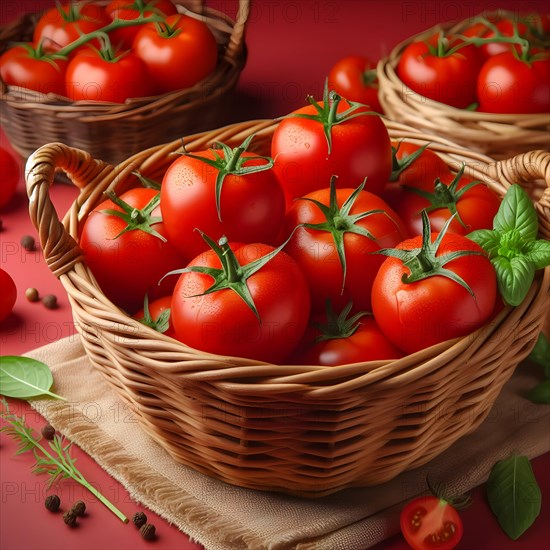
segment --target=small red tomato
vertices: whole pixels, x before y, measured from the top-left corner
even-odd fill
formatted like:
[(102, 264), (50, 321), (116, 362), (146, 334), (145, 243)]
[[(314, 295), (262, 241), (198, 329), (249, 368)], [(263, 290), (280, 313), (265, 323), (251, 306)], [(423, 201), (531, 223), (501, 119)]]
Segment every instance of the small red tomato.
[(17, 295), (17, 289), (14, 281), (12, 278), (4, 269), (0, 268), (0, 321), (2, 321), (8, 317), (12, 311), (16, 301)]
[(21, 171), (18, 163), (15, 158), (7, 149), (0, 147), (0, 209), (4, 208), (11, 200), (15, 194), (19, 180)]
[(171, 320), (171, 303), (172, 297), (170, 295), (155, 299), (149, 303), (144, 303), (144, 308), (132, 316), (137, 320), (155, 330), (170, 337), (175, 338), (175, 332)]

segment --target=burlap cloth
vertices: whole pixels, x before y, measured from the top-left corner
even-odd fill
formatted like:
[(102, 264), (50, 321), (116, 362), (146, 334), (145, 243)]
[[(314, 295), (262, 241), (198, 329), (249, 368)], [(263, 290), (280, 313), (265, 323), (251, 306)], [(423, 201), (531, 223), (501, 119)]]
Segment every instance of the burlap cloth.
[(210, 550), (269, 549), (362, 550), (396, 533), (402, 502), (426, 491), (426, 473), (434, 483), (444, 483), (451, 493), (461, 494), (485, 481), (493, 464), (513, 453), (520, 453), (532, 458), (550, 451), (550, 407), (531, 403), (523, 396), (537, 381), (538, 370), (527, 364), (520, 365), (501, 393), (486, 421), (472, 434), (461, 439), (443, 454), (422, 468), (401, 475), (389, 483), (375, 487), (349, 490), (318, 500), (308, 500), (238, 488), (207, 477), (177, 463), (157, 444), (139, 428), (136, 418), (101, 375), (93, 369), (86, 357), (78, 336), (71, 336), (28, 353), (30, 357), (43, 361), (51, 367), (55, 381), (54, 390), (67, 398), (67, 402), (39, 400), (31, 403), (54, 427), (83, 449), (127, 489), (132, 497), (164, 518)]

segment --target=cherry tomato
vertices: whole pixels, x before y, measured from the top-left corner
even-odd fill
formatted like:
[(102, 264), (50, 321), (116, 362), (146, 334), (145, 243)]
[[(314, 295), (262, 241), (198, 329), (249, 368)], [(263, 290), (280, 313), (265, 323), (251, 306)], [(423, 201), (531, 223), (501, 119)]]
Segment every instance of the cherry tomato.
[(371, 109), (379, 113), (384, 113), (378, 97), (378, 82), (376, 70), (376, 64), (364, 56), (356, 55), (351, 55), (342, 58), (335, 63), (329, 71), (328, 80), (329, 88), (334, 90), (340, 95), (349, 101), (354, 101), (368, 105)]
[(97, 101), (123, 103), (127, 98), (145, 97), (153, 94), (153, 85), (144, 62), (132, 52), (127, 52), (117, 55), (112, 53), (103, 53), (98, 50), (89, 49), (78, 52), (70, 61), (67, 67), (65, 78), (66, 95), (73, 101)]
[[(118, 306), (132, 313), (142, 308), (146, 292), (152, 301), (161, 296), (170, 294), (174, 285), (174, 280), (166, 278), (161, 285), (157, 284), (167, 272), (182, 267), (184, 262), (176, 250), (166, 239), (165, 227), (160, 217), (160, 209), (158, 205), (158, 191), (146, 188), (135, 188), (124, 193), (119, 197), (113, 197), (97, 206), (85, 221), (80, 237), (80, 245), (83, 251), (88, 265), (106, 296)], [(113, 211), (122, 213), (117, 216)]]
[[(296, 110), (280, 122), (273, 134), (271, 154), (275, 162), (274, 171), (285, 192), (287, 207), (291, 205), (294, 199), (305, 195), (315, 190), (327, 187), (333, 174), (338, 176), (338, 187), (346, 188), (355, 188), (367, 178), (366, 189), (374, 193), (381, 192), (391, 174), (391, 145), (388, 132), (381, 118), (375, 114), (370, 114), (366, 107), (360, 106), (348, 114), (342, 114), (352, 107), (347, 101), (325, 90), (324, 101)], [(329, 129), (325, 135), (327, 124)]]
[[(169, 238), (188, 261), (208, 247), (197, 229), (216, 239), (226, 236), (230, 241), (247, 242), (256, 241), (268, 244), (276, 244), (284, 216), (284, 194), (274, 175), (269, 161), (244, 150), (227, 148), (219, 150), (210, 149), (196, 152), (192, 155), (182, 155), (169, 166), (164, 175), (161, 190), (161, 208)], [(223, 177), (223, 187), (218, 187), (220, 171), (234, 163), (241, 165)], [(267, 168), (261, 171), (245, 173), (263, 164)], [(218, 166), (212, 166), (203, 160), (215, 162), (218, 158)], [(219, 188), (219, 206), (216, 202)]]
[(403, 509), (400, 516), (400, 525), (402, 534), (413, 550), (450, 550), (456, 547), (463, 535), (463, 524), (458, 512), (451, 504), (435, 496), (429, 495), (415, 498), (409, 502)]
[(171, 319), (171, 304), (172, 296), (168, 295), (158, 298), (150, 303), (144, 304), (144, 308), (132, 316), (136, 319), (155, 330), (173, 338), (175, 338), (175, 331)]
[[(81, 36), (105, 27), (111, 20), (101, 5), (96, 3), (82, 3), (72, 2), (68, 4), (59, 4), (45, 12), (38, 21), (33, 31), (33, 40), (35, 44), (41, 44), (45, 52), (55, 52), (73, 42)], [(100, 46), (99, 40), (95, 39), (88, 43), (96, 47)]]
[(15, 156), (11, 154), (8, 150), (3, 147), (0, 147), (0, 209), (4, 208), (11, 200), (15, 194), (20, 177), (21, 170)]
[[(174, 3), (170, 0), (113, 0), (107, 4), (105, 9), (112, 21), (121, 20), (133, 20), (139, 18), (144, 18), (156, 15), (163, 19), (170, 15), (177, 14), (177, 9)], [(114, 46), (122, 49), (128, 49), (132, 48), (135, 37), (139, 30), (142, 24), (138, 24), (119, 28), (110, 32), (110, 37), (111, 41)]]
[(0, 295), (0, 322), (7, 318), (12, 311), (16, 301), (17, 295), (17, 289), (15, 283), (10, 275), (4, 269), (0, 268), (0, 286), (1, 290)]
[[(284, 252), (280, 252), (244, 281), (257, 310), (257, 316), (238, 293), (231, 288), (225, 288), (205, 294), (215, 282), (210, 274), (190, 271), (182, 273), (175, 286), (171, 305), (172, 319), (178, 339), (191, 347), (216, 354), (242, 357), (275, 363), (282, 362), (299, 344), (307, 325), (310, 309), (309, 291), (304, 277), (298, 265)], [(226, 246), (233, 251), (240, 266), (246, 266), (273, 252), (274, 248), (264, 244), (230, 243)], [(195, 266), (218, 268), (223, 264), (213, 250), (207, 250), (190, 262), (188, 267)], [(223, 258), (228, 258), (226, 247)]]
[(524, 61), (509, 51), (494, 56), (487, 60), (481, 68), (477, 81), (477, 93), (479, 101), (479, 111), (493, 113), (525, 114), (530, 113), (548, 113), (550, 109), (550, 55), (546, 52), (531, 52), (529, 59)]
[(18, 86), (46, 94), (51, 93), (65, 97), (65, 72), (67, 65), (67, 60), (58, 58), (54, 59), (44, 54), (30, 43), (16, 45), (6, 50), (0, 58), (0, 77), (6, 85)]
[(187, 16), (178, 14), (170, 16), (161, 24), (150, 24), (142, 26), (134, 39), (133, 48), (136, 54), (144, 61), (155, 84), (157, 94), (191, 87), (209, 75), (216, 67), (218, 55), (217, 42), (209, 28), (203, 21)]
[(413, 41), (404, 48), (397, 66), (397, 74), (404, 84), (420, 95), (439, 102), (461, 109), (468, 107), (476, 102), (476, 79), (482, 64), (482, 56), (476, 47), (470, 44), (462, 47), (453, 53), (449, 50), (458, 43), (451, 37), (442, 37), (435, 35), (424, 41)]

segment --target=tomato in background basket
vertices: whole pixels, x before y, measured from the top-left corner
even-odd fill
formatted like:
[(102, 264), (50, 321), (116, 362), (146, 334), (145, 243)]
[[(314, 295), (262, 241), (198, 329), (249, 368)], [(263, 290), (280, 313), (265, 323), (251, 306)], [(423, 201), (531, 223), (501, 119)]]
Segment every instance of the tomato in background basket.
[(377, 193), (382, 191), (391, 173), (391, 145), (388, 132), (381, 118), (363, 105), (352, 105), (325, 86), (323, 101), (319, 102), (310, 97), (308, 106), (298, 109), (281, 120), (272, 137), (271, 154), (274, 160), (274, 171), (285, 192), (288, 208), (293, 200), (315, 190), (325, 188), (333, 175), (338, 175), (338, 187), (357, 188), (367, 177), (366, 190)]
[[(74, 41), (82, 35), (95, 31), (109, 24), (111, 20), (106, 13), (102, 5), (95, 3), (82, 3), (72, 2), (58, 5), (42, 14), (34, 28), (33, 39), (35, 44), (41, 44), (45, 52), (55, 52)], [(100, 46), (99, 40), (94, 40), (89, 43), (96, 47)]]
[(205, 23), (193, 17), (178, 14), (167, 17), (163, 23), (150, 23), (141, 27), (133, 42), (133, 50), (145, 63), (154, 82), (158, 94), (175, 90), (189, 88), (209, 75), (215, 68), (217, 64), (218, 52), (216, 39)]
[(329, 88), (334, 90), (347, 100), (362, 103), (367, 105), (373, 110), (379, 113), (384, 113), (378, 98), (378, 82), (376, 68), (376, 64), (366, 57), (359, 55), (349, 55), (338, 60), (332, 67), (329, 72), (328, 81)]
[[(141, 17), (145, 17), (158, 16), (161, 20), (169, 16), (177, 13), (177, 9), (174, 3), (169, 0), (112, 0), (105, 8), (106, 12), (112, 21), (123, 20), (132, 20)], [(111, 41), (114, 46), (122, 49), (131, 49), (136, 35), (140, 29), (140, 25), (134, 25), (111, 30), (110, 37)]]
[(95, 50), (90, 48), (81, 50), (70, 61), (65, 72), (65, 95), (73, 101), (95, 101), (123, 103), (130, 98), (139, 98), (154, 95), (153, 84), (146, 66), (142, 59), (130, 51), (120, 52), (109, 48), (102, 50)]
[(0, 268), (0, 322), (7, 318), (13, 310), (17, 297), (17, 289), (14, 281), (10, 275), (4, 269)]
[(0, 147), (0, 209), (1, 209), (9, 204), (15, 194), (20, 177), (21, 171), (17, 160), (13, 154), (3, 147)]
[(160, 216), (159, 199), (158, 191), (146, 188), (135, 188), (124, 193), (119, 197), (114, 196), (98, 205), (87, 218), (82, 229), (79, 242), (88, 265), (106, 296), (115, 304), (132, 313), (142, 308), (145, 294), (148, 293), (151, 301), (171, 293), (174, 284), (174, 280), (165, 280), (162, 285), (158, 284), (162, 277), (169, 271), (182, 266), (184, 262), (174, 247), (167, 241), (165, 227)]

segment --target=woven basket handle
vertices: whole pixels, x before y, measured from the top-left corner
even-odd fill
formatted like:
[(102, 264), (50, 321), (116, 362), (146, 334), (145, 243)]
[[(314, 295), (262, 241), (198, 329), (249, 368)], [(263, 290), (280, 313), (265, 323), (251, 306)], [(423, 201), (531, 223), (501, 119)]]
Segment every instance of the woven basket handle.
[[(542, 150), (536, 150), (520, 154), (510, 158), (492, 163), (488, 168), (488, 176), (502, 184), (506, 189), (514, 183), (522, 185), (531, 196), (538, 195), (534, 197), (535, 207), (538, 213), (540, 234), (546, 239), (550, 239), (550, 152)], [(533, 183), (542, 184), (542, 179), (545, 185), (539, 194), (533, 191), (538, 188)]]
[(228, 60), (236, 60), (242, 53), (244, 46), (244, 39), (247, 21), (250, 13), (250, 0), (239, 0), (238, 9), (233, 30), (228, 43), (225, 53), (225, 58)]
[(40, 242), (46, 262), (51, 271), (58, 277), (71, 270), (76, 263), (82, 260), (83, 253), (76, 241), (72, 238), (59, 218), (50, 197), (49, 191), (58, 169), (63, 170), (77, 187), (82, 188), (90, 181), (105, 172), (114, 170), (112, 166), (102, 161), (97, 160), (84, 151), (72, 148), (62, 143), (50, 143), (39, 148), (28, 159), (25, 172), (27, 192), (29, 199), (29, 212), (31, 220), (38, 232)]

